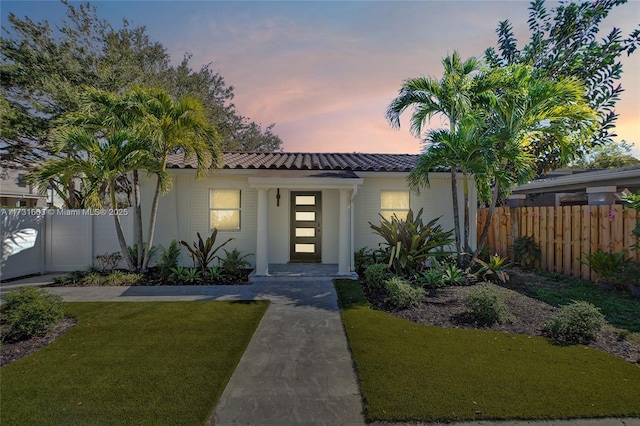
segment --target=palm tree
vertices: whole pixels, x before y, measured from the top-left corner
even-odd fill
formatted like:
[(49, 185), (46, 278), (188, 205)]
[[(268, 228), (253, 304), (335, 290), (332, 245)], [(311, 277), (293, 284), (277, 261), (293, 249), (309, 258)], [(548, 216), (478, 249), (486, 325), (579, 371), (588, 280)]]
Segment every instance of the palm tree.
[(489, 136), (492, 141), (493, 161), (487, 167), (493, 182), (493, 187), (488, 216), (475, 252), (471, 261), (476, 259), (486, 240), (491, 220), (501, 191), (508, 192), (513, 186), (530, 180), (535, 174), (537, 163), (531, 147), (542, 139), (546, 141), (548, 150), (559, 153), (563, 162), (568, 162), (573, 154), (571, 148), (576, 140), (588, 138), (592, 131), (596, 118), (596, 112), (589, 106), (585, 96), (584, 85), (575, 79), (567, 78), (552, 80), (536, 74), (535, 70), (525, 66), (512, 66), (495, 70), (495, 77), (503, 83), (502, 88), (495, 91), (495, 96), (487, 98), (488, 102), (484, 105), (489, 115), (487, 126)]
[[(198, 99), (186, 96), (176, 101), (167, 92), (160, 90), (147, 90), (137, 87), (133, 92), (131, 99), (139, 109), (136, 127), (136, 134), (144, 142), (146, 149), (158, 159), (158, 169), (161, 174), (165, 174), (168, 155), (176, 152), (183, 153), (186, 162), (195, 156), (196, 162), (196, 178), (202, 177), (206, 171), (217, 166), (219, 157), (219, 137), (215, 127), (208, 124), (202, 103)], [(146, 270), (148, 264), (150, 251), (153, 241), (157, 212), (160, 196), (170, 189), (159, 175), (153, 200), (147, 238), (142, 266), (142, 270)]]
[(463, 191), (464, 239), (462, 247), (465, 254), (472, 254), (469, 242), (470, 215), (469, 196), (469, 184), (470, 174), (473, 174), (476, 181), (480, 181), (487, 175), (487, 165), (493, 161), (491, 157), (492, 152), (489, 139), (482, 134), (484, 126), (481, 118), (470, 115), (461, 118), (457, 131), (453, 133), (446, 129), (440, 129), (428, 131), (425, 141), (426, 145), (414, 168), (409, 175), (409, 183), (412, 188), (418, 190), (422, 187), (429, 186), (429, 174), (436, 167), (446, 164), (450, 167), (458, 169), (462, 174)]
[[(86, 208), (104, 208), (102, 197), (106, 192), (109, 198), (109, 205), (114, 209), (118, 207), (116, 193), (119, 180), (133, 169), (146, 169), (158, 173), (156, 159), (136, 141), (135, 135), (130, 131), (122, 130), (114, 132), (102, 138), (97, 137), (94, 132), (83, 128), (66, 128), (54, 144), (56, 152), (65, 151), (74, 152), (76, 155), (63, 158), (53, 158), (45, 161), (31, 174), (30, 179), (38, 185), (41, 190), (46, 187), (50, 179), (56, 176), (79, 176), (83, 178), (86, 184), (84, 191)], [(133, 271), (135, 267), (128, 250), (119, 215), (113, 214), (117, 236), (121, 251), (129, 269)]]
[[(454, 139), (461, 118), (470, 113), (477, 97), (489, 88), (482, 79), (473, 77), (482, 69), (480, 61), (472, 57), (463, 62), (458, 52), (454, 51), (452, 55), (445, 57), (442, 62), (444, 69), (443, 77), (439, 80), (428, 77), (413, 78), (405, 81), (397, 96), (388, 107), (386, 113), (386, 118), (395, 129), (400, 128), (400, 115), (408, 108), (413, 108), (413, 113), (411, 119), (411, 132), (417, 137), (421, 137), (423, 127), (434, 115), (443, 115), (449, 122), (449, 135)], [(445, 157), (440, 157), (443, 163), (439, 166), (449, 166), (451, 175), (451, 186), (453, 201), (454, 226), (458, 259), (462, 261), (462, 241), (460, 227), (460, 219), (457, 191), (457, 170), (455, 165)], [(417, 170), (414, 174), (413, 182), (418, 185), (428, 182), (427, 177), (417, 178)], [(427, 158), (423, 163), (434, 165)], [(429, 170), (421, 167), (420, 171), (424, 173)]]

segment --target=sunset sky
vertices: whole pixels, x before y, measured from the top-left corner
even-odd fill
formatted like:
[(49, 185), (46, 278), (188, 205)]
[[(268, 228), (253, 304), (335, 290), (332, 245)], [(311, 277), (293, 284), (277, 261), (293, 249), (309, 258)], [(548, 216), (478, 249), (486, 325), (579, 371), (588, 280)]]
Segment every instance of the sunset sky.
[[(527, 1), (470, 1), (343, 1), (321, 2), (291, 1), (103, 1), (95, 2), (99, 15), (118, 27), (125, 16), (132, 24), (146, 26), (150, 37), (166, 46), (174, 63), (178, 63), (186, 52), (191, 52), (193, 67), (209, 63), (235, 88), (235, 103), (240, 113), (264, 125), (276, 122), (275, 132), (283, 139), (285, 151), (415, 153), (421, 150), (421, 142), (408, 133), (408, 112), (399, 131), (391, 129), (384, 116), (387, 105), (396, 95), (404, 79), (426, 75), (439, 78), (442, 73), (441, 58), (457, 49), (464, 58), (474, 55), (481, 56), (487, 47), (495, 46), (497, 41), (495, 30), (500, 20), (510, 19), (522, 46), (529, 40)], [(640, 157), (640, 49), (632, 56), (623, 58), (623, 86), (625, 90), (616, 108), (620, 115), (617, 125), (618, 139), (636, 143), (634, 154)], [(10, 12), (36, 21), (45, 19), (54, 24), (61, 22), (65, 8), (57, 1), (4, 1), (0, 3), (3, 27)], [(601, 25), (601, 38), (614, 26), (621, 27), (625, 37), (640, 23), (640, 1), (634, 0), (617, 8)], [(444, 123), (438, 117), (430, 124), (439, 128)], [(547, 2), (548, 10), (557, 3)]]

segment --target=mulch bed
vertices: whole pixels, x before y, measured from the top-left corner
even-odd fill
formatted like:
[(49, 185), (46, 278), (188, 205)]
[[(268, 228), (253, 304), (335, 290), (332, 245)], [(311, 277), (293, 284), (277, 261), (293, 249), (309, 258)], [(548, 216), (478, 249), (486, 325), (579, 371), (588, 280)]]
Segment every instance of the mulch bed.
[[(398, 311), (390, 307), (386, 302), (386, 297), (384, 293), (372, 289), (364, 283), (363, 289), (368, 299), (376, 308), (396, 316), (416, 323), (441, 327), (478, 329), (498, 331), (537, 336), (546, 336), (544, 331), (549, 319), (557, 309), (548, 304), (517, 292), (497, 285), (491, 284), (502, 293), (508, 310), (515, 318), (514, 322), (497, 323), (492, 325), (480, 324), (475, 323), (466, 313), (464, 301), (471, 290), (474, 286), (455, 286), (442, 288), (426, 297), (424, 303), (417, 307)], [(600, 349), (640, 366), (640, 345), (625, 339), (614, 327), (606, 326), (596, 340), (591, 342), (588, 346)]]
[(13, 341), (3, 342), (0, 348), (0, 366), (3, 366), (23, 357), (27, 356), (50, 344), (73, 327), (77, 323), (74, 317), (66, 317), (54, 326), (50, 332), (43, 336), (35, 336), (29, 339), (20, 341)]

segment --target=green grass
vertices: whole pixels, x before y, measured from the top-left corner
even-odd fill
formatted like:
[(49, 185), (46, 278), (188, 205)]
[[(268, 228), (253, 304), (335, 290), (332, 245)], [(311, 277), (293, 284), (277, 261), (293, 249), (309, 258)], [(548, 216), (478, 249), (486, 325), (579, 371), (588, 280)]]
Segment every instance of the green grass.
[(640, 332), (640, 301), (631, 299), (626, 292), (617, 291), (607, 292), (602, 290), (595, 284), (589, 281), (579, 280), (556, 274), (541, 274), (539, 282), (535, 283), (524, 282), (527, 288), (527, 293), (540, 300), (555, 306), (567, 305), (574, 300), (588, 301), (598, 307), (605, 316), (607, 322), (619, 328), (623, 328), (632, 332)]
[(265, 301), (240, 302), (201, 302), (86, 303), (65, 303), (66, 314), (75, 316), (78, 322), (69, 332), (41, 351), (1, 368), (0, 421), (1, 425), (191, 425), (204, 424), (216, 404), (268, 305)]
[(640, 368), (606, 353), (583, 346), (557, 346), (542, 338), (501, 332), (441, 328), (416, 324), (373, 309), (367, 302), (357, 281), (342, 280), (336, 282), (345, 327), (357, 369), (368, 421), (423, 421), (491, 419), (541, 419), (640, 415)]

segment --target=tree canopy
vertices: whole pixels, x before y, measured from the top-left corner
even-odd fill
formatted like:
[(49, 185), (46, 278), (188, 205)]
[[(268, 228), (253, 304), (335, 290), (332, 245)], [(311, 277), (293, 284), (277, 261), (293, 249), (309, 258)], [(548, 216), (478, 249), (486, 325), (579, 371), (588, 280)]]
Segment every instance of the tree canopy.
[[(498, 49), (490, 48), (485, 51), (485, 58), (490, 66), (497, 67), (512, 64), (528, 65), (539, 71), (543, 76), (553, 79), (564, 77), (577, 78), (585, 84), (587, 98), (590, 105), (598, 114), (598, 126), (591, 139), (572, 147), (573, 155), (579, 158), (594, 145), (598, 145), (612, 140), (618, 115), (615, 111), (615, 106), (623, 89), (618, 82), (623, 71), (619, 59), (623, 54), (631, 55), (640, 44), (640, 29), (636, 29), (624, 38), (620, 28), (614, 28), (604, 37), (598, 40), (600, 25), (614, 7), (624, 4), (627, 0), (612, 0), (565, 2), (548, 11), (543, 0), (535, 0), (530, 3), (528, 24), (530, 33), (530, 41), (520, 49), (509, 20), (501, 21), (497, 29), (498, 39)], [(538, 173), (563, 165), (561, 153), (548, 149), (547, 141), (541, 137), (532, 147), (538, 163)]]
[(9, 13), (9, 28), (3, 28), (3, 35), (0, 39), (0, 140), (0, 156), (4, 166), (26, 166), (53, 154), (51, 132), (59, 118), (79, 107), (84, 86), (120, 93), (135, 85), (161, 88), (178, 99), (187, 95), (197, 98), (202, 102), (207, 120), (219, 130), (221, 150), (238, 150), (271, 151), (281, 149), (282, 141), (273, 131), (274, 124), (263, 127), (240, 114), (232, 103), (234, 86), (228, 86), (221, 75), (212, 71), (211, 63), (194, 72), (190, 65), (191, 55), (186, 53), (179, 66), (171, 66), (169, 53), (161, 43), (150, 39), (144, 26), (133, 27), (125, 18), (118, 30), (98, 15), (96, 7), (88, 3), (76, 5), (65, 2), (66, 18), (59, 26), (53, 27), (48, 21), (34, 22), (29, 17), (21, 18)]

